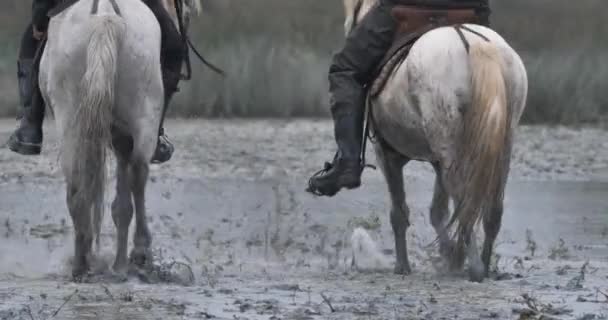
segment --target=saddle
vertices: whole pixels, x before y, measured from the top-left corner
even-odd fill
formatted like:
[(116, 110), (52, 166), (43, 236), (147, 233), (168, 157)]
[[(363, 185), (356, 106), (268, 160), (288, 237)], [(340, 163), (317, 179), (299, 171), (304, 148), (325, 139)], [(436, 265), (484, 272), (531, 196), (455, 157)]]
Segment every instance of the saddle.
[(56, 0), (52, 9), (48, 12), (47, 17), (52, 18), (59, 14), (80, 0)]
[(422, 35), (438, 27), (456, 25), (468, 23), (474, 23), (479, 24), (481, 20), (475, 8), (442, 8), (406, 5), (397, 5), (392, 10), (391, 14), (398, 24), (396, 34), (391, 47), (388, 51), (375, 71), (369, 94), (373, 97), (377, 96), (383, 89), (388, 79), (396, 67), (397, 67), (404, 61), (413, 45)]
[[(48, 12), (47, 17), (52, 18), (70, 7), (80, 0), (56, 0), (54, 3), (54, 7)], [(91, 14), (97, 14), (99, 6), (99, 0), (94, 0), (91, 10)], [(121, 14), (120, 9), (117, 4), (115, 0), (109, 0), (116, 14), (120, 16)]]

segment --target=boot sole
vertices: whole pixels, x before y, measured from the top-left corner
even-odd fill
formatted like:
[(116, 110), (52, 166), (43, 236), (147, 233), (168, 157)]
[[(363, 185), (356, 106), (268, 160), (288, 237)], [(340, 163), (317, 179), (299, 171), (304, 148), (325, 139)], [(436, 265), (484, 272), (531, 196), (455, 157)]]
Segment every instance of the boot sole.
[(355, 181), (348, 183), (344, 184), (343, 187), (349, 190), (356, 189), (360, 187), (361, 185), (360, 179), (359, 181)]
[(153, 157), (150, 162), (150, 163), (155, 164), (159, 164), (164, 163), (170, 160), (172, 157), (174, 150), (171, 150), (171, 151), (165, 154), (159, 154), (155, 153)]
[(318, 189), (319, 192), (323, 195), (329, 197), (333, 197), (343, 189), (351, 190), (359, 188), (361, 186), (361, 182), (359, 178), (355, 180), (345, 181), (341, 181), (340, 185), (341, 186), (336, 189)]
[(14, 152), (23, 155), (39, 155), (41, 152), (41, 144), (36, 144), (22, 143), (17, 141), (11, 140), (10, 140), (8, 144), (9, 149)]

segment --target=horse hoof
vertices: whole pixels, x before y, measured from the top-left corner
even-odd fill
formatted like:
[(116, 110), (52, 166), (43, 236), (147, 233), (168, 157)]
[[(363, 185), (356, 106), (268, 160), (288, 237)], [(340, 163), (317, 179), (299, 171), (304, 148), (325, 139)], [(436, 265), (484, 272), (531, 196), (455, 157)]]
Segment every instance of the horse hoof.
[(128, 276), (126, 268), (124, 271), (114, 271), (107, 275), (106, 279), (105, 280), (111, 283), (123, 283), (127, 281), (128, 281)]
[(152, 258), (151, 254), (149, 254), (148, 250), (140, 250), (134, 249), (131, 253), (130, 258), (130, 262), (131, 264), (141, 268), (152, 264)]
[(83, 271), (77, 270), (79, 271), (74, 271), (72, 272), (72, 276), (73, 282), (78, 283), (86, 283), (89, 279), (89, 275), (87, 271)]
[(440, 245), (439, 252), (441, 256), (442, 257), (448, 261), (450, 261), (455, 251), (456, 246), (456, 242), (452, 240), (450, 240), (440, 243)]
[(475, 282), (479, 283), (483, 282), (484, 279), (486, 275), (484, 268), (477, 267), (473, 266), (472, 265), (469, 269), (469, 279), (471, 282)]
[(115, 263), (112, 268), (112, 275), (115, 276), (126, 276), (128, 269), (128, 267), (126, 263)]
[(72, 275), (73, 281), (77, 283), (81, 283), (84, 282), (86, 276), (89, 270), (88, 265), (84, 264), (77, 264), (73, 266), (72, 271)]
[(394, 273), (400, 275), (410, 275), (411, 273), (411, 269), (409, 265), (407, 264), (405, 265), (399, 265), (395, 266)]

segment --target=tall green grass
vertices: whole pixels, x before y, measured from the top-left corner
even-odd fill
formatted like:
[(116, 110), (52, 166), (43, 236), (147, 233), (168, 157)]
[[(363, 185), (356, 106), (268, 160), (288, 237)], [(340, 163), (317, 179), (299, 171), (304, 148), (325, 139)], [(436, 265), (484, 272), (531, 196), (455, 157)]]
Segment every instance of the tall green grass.
[[(192, 81), (181, 83), (182, 92), (176, 95), (170, 111), (171, 116), (196, 117), (277, 117), (326, 116), (328, 112), (327, 73), (332, 56), (343, 45), (343, 14), (340, 0), (204, 0), (204, 14), (192, 23), (191, 35), (206, 57), (227, 72), (227, 78), (220, 77), (201, 65), (192, 57), (194, 75)], [(530, 85), (528, 105), (524, 120), (528, 122), (568, 123), (592, 122), (608, 117), (608, 96), (603, 93), (608, 84), (608, 11), (605, 0), (493, 0), (492, 26), (507, 39), (521, 55), (528, 70)], [(0, 48), (0, 115), (13, 115), (17, 100), (14, 76), (16, 47), (28, 10), (21, 0), (5, 0), (12, 4), (13, 13), (5, 11), (0, 14), (0, 34), (6, 45)]]

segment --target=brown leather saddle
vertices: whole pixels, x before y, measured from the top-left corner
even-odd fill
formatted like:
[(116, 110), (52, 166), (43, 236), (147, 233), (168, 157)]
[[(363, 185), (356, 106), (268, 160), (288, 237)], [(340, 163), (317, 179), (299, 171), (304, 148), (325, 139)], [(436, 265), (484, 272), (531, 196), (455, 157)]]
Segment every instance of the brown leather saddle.
[(413, 44), (424, 34), (436, 28), (444, 26), (452, 26), (469, 23), (480, 24), (480, 18), (474, 8), (449, 8), (449, 9), (429, 7), (404, 5), (397, 5), (392, 10), (392, 16), (397, 21), (398, 25), (394, 41), (391, 47), (388, 51), (376, 70), (374, 80), (370, 88), (370, 96), (375, 97), (382, 91), (388, 79), (396, 67), (400, 65), (406, 58)]
[[(80, 0), (56, 0), (54, 6), (47, 15), (50, 18), (54, 17), (70, 7), (74, 4)], [(119, 7), (115, 0), (109, 0), (116, 14), (120, 16), (121, 12)], [(91, 10), (91, 14), (97, 14), (99, 6), (99, 0), (94, 0)]]

